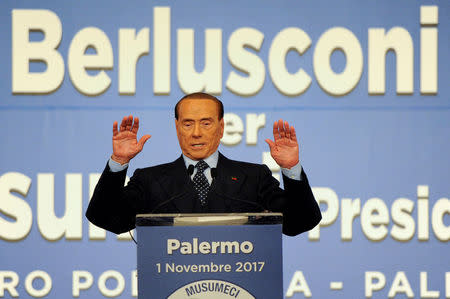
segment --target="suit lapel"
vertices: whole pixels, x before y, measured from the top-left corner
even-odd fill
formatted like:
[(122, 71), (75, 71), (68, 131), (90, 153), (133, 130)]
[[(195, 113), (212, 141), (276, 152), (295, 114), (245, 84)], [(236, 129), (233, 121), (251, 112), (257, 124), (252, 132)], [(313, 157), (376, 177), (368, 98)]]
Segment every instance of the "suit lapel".
[(193, 200), (196, 196), (196, 193), (192, 186), (182, 155), (178, 159), (168, 165), (168, 167), (163, 170), (158, 180), (166, 195), (168, 202), (172, 202), (176, 207), (180, 213), (188, 213), (193, 212), (194, 208), (194, 204)]
[(217, 176), (214, 180), (208, 195), (209, 209), (210, 207), (211, 212), (225, 212), (230, 211), (230, 206), (241, 189), (247, 178), (244, 172), (231, 161), (220, 153), (219, 154), (219, 158), (217, 166)]

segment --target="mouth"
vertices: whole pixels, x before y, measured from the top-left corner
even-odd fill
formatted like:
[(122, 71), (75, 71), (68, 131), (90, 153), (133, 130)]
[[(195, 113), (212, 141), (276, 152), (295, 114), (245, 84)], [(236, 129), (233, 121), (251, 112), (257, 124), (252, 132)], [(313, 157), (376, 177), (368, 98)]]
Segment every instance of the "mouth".
[(205, 145), (205, 143), (194, 143), (196, 144), (191, 144), (191, 148), (192, 147), (196, 149), (200, 149), (204, 147)]

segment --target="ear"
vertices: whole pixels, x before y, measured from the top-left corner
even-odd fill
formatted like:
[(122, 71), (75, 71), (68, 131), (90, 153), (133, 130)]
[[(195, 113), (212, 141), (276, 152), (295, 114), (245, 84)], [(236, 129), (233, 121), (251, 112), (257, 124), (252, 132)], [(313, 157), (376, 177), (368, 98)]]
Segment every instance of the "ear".
[(220, 121), (220, 129), (221, 127), (220, 131), (220, 135), (222, 139), (224, 132), (224, 119), (223, 117)]
[(177, 119), (175, 119), (175, 126), (177, 135), (177, 137), (179, 133), (179, 129), (178, 125), (179, 123)]

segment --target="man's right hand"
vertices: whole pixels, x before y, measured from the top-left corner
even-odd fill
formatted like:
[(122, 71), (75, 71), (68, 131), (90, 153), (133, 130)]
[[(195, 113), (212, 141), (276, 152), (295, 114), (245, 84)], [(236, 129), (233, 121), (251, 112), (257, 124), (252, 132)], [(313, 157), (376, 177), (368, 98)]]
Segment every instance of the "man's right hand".
[(133, 117), (134, 116), (130, 115), (123, 118), (120, 127), (120, 132), (118, 129), (118, 123), (116, 120), (113, 125), (113, 136), (112, 140), (113, 144), (113, 153), (111, 157), (113, 161), (123, 164), (127, 163), (134, 157), (142, 150), (145, 143), (152, 135), (145, 135), (141, 137), (139, 141), (137, 141), (137, 134), (139, 127), (139, 118), (135, 116), (133, 124)]

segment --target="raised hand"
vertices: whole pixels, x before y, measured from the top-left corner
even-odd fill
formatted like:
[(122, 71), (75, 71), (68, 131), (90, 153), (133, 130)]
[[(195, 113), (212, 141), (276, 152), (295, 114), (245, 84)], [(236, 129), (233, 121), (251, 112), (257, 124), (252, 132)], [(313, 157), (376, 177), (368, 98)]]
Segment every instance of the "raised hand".
[(118, 129), (118, 123), (116, 120), (113, 124), (113, 136), (112, 140), (113, 146), (113, 153), (111, 157), (113, 160), (121, 164), (127, 163), (134, 157), (142, 150), (145, 143), (152, 135), (143, 135), (138, 142), (137, 139), (137, 134), (139, 127), (139, 118), (135, 116), (133, 124), (133, 117), (134, 116), (130, 115), (123, 118), (120, 127), (120, 132)]
[(296, 165), (299, 161), (299, 148), (294, 127), (289, 126), (288, 122), (281, 120), (274, 122), (273, 129), (274, 141), (268, 139), (264, 140), (269, 144), (271, 155), (276, 162), (280, 167), (287, 168), (289, 169)]

